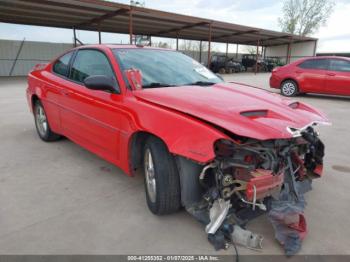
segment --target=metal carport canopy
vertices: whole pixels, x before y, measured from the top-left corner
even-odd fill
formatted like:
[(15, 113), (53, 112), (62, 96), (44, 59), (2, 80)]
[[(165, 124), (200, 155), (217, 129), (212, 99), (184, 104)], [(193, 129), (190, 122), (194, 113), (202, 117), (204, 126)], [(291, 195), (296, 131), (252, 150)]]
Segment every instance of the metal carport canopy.
[(0, 22), (44, 26), (106, 32), (130, 34), (130, 40), (133, 34), (206, 41), (234, 44), (267, 46), (280, 45), (309, 41), (315, 41), (318, 39), (245, 26), (201, 18), (133, 6), (117, 3), (98, 0), (0, 0)]

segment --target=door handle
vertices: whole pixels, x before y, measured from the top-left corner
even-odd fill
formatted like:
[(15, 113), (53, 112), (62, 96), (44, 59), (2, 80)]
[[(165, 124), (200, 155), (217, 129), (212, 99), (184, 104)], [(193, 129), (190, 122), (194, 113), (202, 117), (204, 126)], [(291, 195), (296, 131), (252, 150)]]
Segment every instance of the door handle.
[(335, 76), (337, 74), (333, 73), (327, 73), (328, 76)]
[(298, 70), (294, 72), (298, 74), (302, 73), (302, 71)]
[(72, 92), (68, 90), (64, 89), (62, 89), (61, 88), (60, 93), (65, 96), (70, 96), (68, 95), (72, 94)]

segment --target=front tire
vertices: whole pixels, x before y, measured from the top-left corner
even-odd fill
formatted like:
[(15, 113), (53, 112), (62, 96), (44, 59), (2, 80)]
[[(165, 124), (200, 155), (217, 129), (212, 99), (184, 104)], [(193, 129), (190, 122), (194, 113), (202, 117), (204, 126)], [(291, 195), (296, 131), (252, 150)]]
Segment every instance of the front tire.
[(46, 142), (59, 140), (62, 137), (52, 131), (49, 125), (49, 122), (44, 108), (42, 104), (39, 100), (36, 100), (34, 106), (34, 116), (36, 129), (39, 136), (42, 140)]
[(299, 92), (297, 83), (295, 81), (291, 80), (285, 80), (281, 85), (281, 89), (280, 87), (281, 93), (284, 96), (290, 97), (295, 96), (299, 93), (297, 92)]
[(150, 210), (153, 214), (160, 215), (173, 213), (179, 210), (181, 206), (181, 193), (179, 176), (174, 157), (169, 152), (165, 144), (160, 140), (154, 137), (151, 137), (146, 141), (143, 152), (144, 179), (147, 203)]

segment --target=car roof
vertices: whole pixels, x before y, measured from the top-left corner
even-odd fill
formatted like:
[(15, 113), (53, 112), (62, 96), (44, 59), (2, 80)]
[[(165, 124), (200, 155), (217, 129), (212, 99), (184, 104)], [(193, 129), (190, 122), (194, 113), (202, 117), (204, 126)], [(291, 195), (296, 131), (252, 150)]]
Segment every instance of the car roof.
[(339, 59), (346, 60), (350, 62), (350, 58), (349, 57), (333, 56), (315, 56), (311, 57), (307, 57), (299, 59), (291, 63), (286, 65), (287, 66), (294, 66), (306, 61), (312, 60), (323, 59)]
[(74, 48), (75, 49), (95, 48), (100, 49), (108, 48), (111, 49), (144, 49), (161, 50), (172, 51), (176, 51), (176, 50), (168, 48), (151, 47), (149, 46), (138, 45), (120, 44), (93, 44), (89, 45), (84, 45)]
[(305, 61), (307, 60), (322, 59), (342, 59), (350, 61), (350, 58), (349, 57), (335, 56), (313, 56), (315, 57), (310, 57), (302, 59)]

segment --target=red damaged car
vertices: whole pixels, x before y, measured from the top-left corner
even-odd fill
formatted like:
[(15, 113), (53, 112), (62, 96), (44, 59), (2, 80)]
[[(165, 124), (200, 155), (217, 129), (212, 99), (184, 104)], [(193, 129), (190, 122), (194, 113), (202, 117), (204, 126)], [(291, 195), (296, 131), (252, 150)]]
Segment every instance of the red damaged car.
[(253, 248), (261, 248), (262, 236), (241, 228), (253, 217), (266, 212), (276, 232), (276, 237), (284, 246), (287, 254), (294, 254), (300, 247), (300, 243), (306, 233), (306, 224), (303, 212), (305, 204), (303, 194), (310, 189), (311, 179), (322, 175), (324, 146), (314, 128), (315, 124), (328, 123), (327, 118), (318, 110), (306, 104), (292, 101), (259, 89), (226, 82), (190, 57), (176, 51), (135, 46), (95, 45), (76, 48), (64, 54), (48, 64), (36, 66), (28, 77), (27, 97), (30, 109), (33, 113), (38, 136), (45, 141), (54, 141), (64, 136), (124, 170), (131, 177), (139, 170), (143, 173), (148, 207), (153, 213), (159, 215), (172, 213), (183, 207), (204, 225), (209, 241), (218, 249), (227, 247), (227, 243), (237, 243)]

